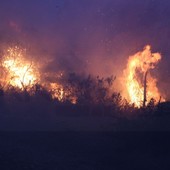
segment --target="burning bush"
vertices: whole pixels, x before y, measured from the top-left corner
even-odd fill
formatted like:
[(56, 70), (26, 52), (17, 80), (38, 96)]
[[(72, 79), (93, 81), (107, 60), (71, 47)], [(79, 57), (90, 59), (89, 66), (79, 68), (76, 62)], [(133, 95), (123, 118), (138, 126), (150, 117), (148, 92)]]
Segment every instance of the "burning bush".
[(62, 106), (64, 109), (67, 104), (69, 109), (76, 108), (81, 112), (106, 113), (131, 113), (136, 112), (136, 107), (142, 107), (141, 103), (143, 102), (147, 104), (147, 109), (151, 111), (155, 107), (155, 103), (158, 103), (160, 98), (160, 94), (156, 85), (156, 79), (150, 75), (149, 70), (154, 68), (157, 63), (161, 58), (160, 53), (151, 53), (150, 46), (145, 47), (144, 51), (137, 53), (129, 58), (127, 68), (125, 71), (126, 81), (126, 87), (129, 94), (129, 100), (124, 99), (119, 92), (114, 91), (114, 82), (116, 78), (112, 76), (104, 78), (92, 76), (84, 76), (73, 73), (67, 74), (61, 73), (53, 75), (51, 79), (49, 73), (44, 74), (49, 78), (42, 78), (41, 70), (34, 61), (30, 62), (27, 57), (26, 50), (18, 46), (14, 46), (7, 49), (1, 59), (0, 97), (2, 100), (3, 96), (6, 103), (18, 101), (42, 103), (46, 102), (50, 102), (58, 107)]
[(1, 84), (5, 90), (9, 85), (11, 86), (19, 88), (23, 90), (28, 87), (30, 87), (39, 81), (39, 74), (35, 65), (35, 63), (27, 61), (25, 57), (26, 53), (26, 50), (18, 47), (17, 46), (13, 46), (15, 47), (10, 48), (9, 47), (2, 58), (1, 65)]

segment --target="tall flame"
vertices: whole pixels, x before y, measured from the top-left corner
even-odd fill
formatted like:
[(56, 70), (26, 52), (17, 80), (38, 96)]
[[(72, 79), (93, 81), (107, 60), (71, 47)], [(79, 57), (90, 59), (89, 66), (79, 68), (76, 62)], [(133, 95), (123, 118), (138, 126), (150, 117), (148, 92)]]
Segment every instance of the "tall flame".
[[(136, 107), (141, 107), (143, 102), (146, 102), (147, 105), (152, 98), (156, 101), (158, 102), (160, 99), (161, 95), (157, 87), (157, 82), (156, 78), (153, 78), (149, 72), (149, 70), (154, 69), (157, 63), (161, 60), (161, 56), (160, 53), (153, 53), (151, 52), (151, 48), (148, 44), (143, 50), (129, 57), (127, 67), (125, 71), (124, 72), (125, 79), (125, 83), (128, 94), (128, 98), (130, 103), (134, 103)], [(146, 97), (145, 95), (146, 92)]]

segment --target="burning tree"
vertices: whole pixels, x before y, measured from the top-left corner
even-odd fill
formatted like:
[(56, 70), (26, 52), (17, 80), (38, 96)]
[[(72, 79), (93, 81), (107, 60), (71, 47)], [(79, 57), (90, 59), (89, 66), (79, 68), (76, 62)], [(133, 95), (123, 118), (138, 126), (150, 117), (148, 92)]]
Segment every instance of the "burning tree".
[(4, 49), (4, 53), (2, 56), (1, 61), (1, 65), (0, 69), (1, 69), (0, 81), (0, 85), (1, 85), (3, 90), (6, 91), (12, 88), (12, 89), (15, 88), (19, 90), (17, 91), (27, 91), (27, 93), (34, 94), (33, 89), (36, 91), (34, 87), (38, 86), (36, 85), (38, 84), (48, 91), (51, 95), (53, 99), (55, 98), (59, 100), (60, 101), (62, 101), (64, 97), (63, 86), (58, 83), (50, 82), (43, 82), (43, 80), (41, 80), (42, 77), (39, 70), (38, 65), (38, 64), (32, 61), (31, 61), (27, 58), (26, 49), (22, 48), (19, 46), (14, 46), (6, 49)]
[(161, 56), (160, 53), (153, 53), (151, 52), (151, 48), (148, 44), (144, 49), (143, 51), (139, 52), (134, 55), (129, 57), (127, 67), (125, 71), (124, 70), (124, 74), (126, 78), (125, 83), (127, 90), (130, 103), (134, 103), (136, 107), (141, 107), (141, 106), (145, 107), (147, 103), (148, 104), (150, 100), (154, 98), (154, 99), (157, 103), (160, 99), (161, 94), (160, 93), (157, 87), (157, 79), (152, 77), (150, 73), (150, 70), (155, 68), (156, 64), (161, 60)]
[(1, 84), (4, 88), (5, 89), (9, 86), (11, 86), (19, 88), (24, 90), (27, 87), (29, 87), (35, 84), (39, 81), (39, 74), (37, 69), (34, 63), (27, 60), (26, 61), (25, 54), (25, 49), (20, 48), (17, 46), (13, 47), (8, 48), (4, 55), (3, 55), (1, 63), (1, 74), (2, 72), (1, 79)]

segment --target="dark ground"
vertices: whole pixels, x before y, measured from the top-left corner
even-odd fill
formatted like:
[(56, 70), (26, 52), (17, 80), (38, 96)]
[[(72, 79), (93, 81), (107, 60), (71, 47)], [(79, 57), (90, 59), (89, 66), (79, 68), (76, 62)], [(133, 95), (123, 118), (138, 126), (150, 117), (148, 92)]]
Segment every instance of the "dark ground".
[(31, 169), (40, 170), (100, 170), (133, 169), (141, 170), (148, 169), (162, 169), (160, 170), (169, 169), (170, 165), (170, 132), (0, 132), (0, 170), (33, 170)]

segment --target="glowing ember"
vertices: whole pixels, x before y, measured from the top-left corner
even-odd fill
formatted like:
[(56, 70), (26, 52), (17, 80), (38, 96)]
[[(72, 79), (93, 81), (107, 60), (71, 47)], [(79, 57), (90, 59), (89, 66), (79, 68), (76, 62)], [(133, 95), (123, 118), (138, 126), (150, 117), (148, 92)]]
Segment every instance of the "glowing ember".
[(155, 78), (153, 78), (149, 72), (149, 70), (154, 69), (156, 64), (161, 60), (161, 55), (158, 53), (153, 53), (151, 52), (151, 48), (149, 45), (145, 47), (143, 51), (139, 52), (134, 55), (129, 57), (127, 67), (125, 71), (124, 72), (126, 86), (128, 94), (129, 102), (135, 104), (135, 106), (140, 107), (141, 107), (143, 103), (144, 105), (149, 103), (149, 101), (153, 98), (157, 103), (160, 99), (161, 95), (156, 85), (157, 81)]
[(34, 85), (39, 79), (39, 75), (37, 71), (33, 62), (30, 62), (26, 60), (24, 55), (25, 50), (18, 48), (20, 47), (15, 46), (14, 48), (10, 48), (8, 49), (6, 54), (3, 56), (2, 61), (2, 67), (5, 73), (5, 75), (1, 81), (1, 84), (6, 85), (10, 85), (23, 89), (28, 86)]
[(69, 90), (67, 89), (68, 90), (64, 89), (64, 88), (61, 84), (55, 83), (50, 83), (47, 87), (47, 84), (45, 85), (48, 90), (51, 94), (53, 99), (56, 99), (62, 102), (63, 101), (67, 100), (71, 102), (72, 104), (76, 104), (77, 102), (77, 97), (72, 95), (72, 91), (70, 88)]
[(53, 100), (54, 99), (59, 99), (57, 100), (62, 101), (64, 98), (64, 90), (62, 86), (56, 83), (50, 83), (50, 84), (49, 88), (52, 95)]

